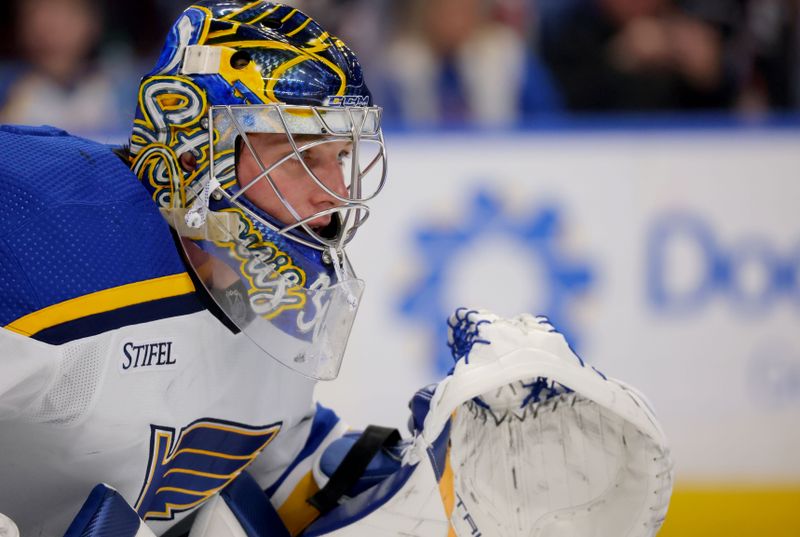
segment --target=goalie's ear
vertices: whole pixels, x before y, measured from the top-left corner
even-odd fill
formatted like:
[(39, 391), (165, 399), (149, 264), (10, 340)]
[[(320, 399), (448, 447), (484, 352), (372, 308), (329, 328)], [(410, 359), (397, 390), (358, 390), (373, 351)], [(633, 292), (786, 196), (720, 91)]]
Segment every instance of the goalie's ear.
[(148, 528), (133, 509), (113, 488), (105, 484), (98, 484), (93, 489), (82, 507), (71, 523), (64, 537), (155, 537), (154, 533)]

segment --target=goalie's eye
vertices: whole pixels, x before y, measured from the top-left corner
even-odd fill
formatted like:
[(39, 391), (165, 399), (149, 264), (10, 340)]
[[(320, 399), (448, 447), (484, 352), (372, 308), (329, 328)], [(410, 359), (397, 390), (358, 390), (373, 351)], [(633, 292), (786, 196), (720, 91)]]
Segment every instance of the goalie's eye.
[(317, 160), (317, 157), (313, 149), (309, 149), (300, 152), (300, 157), (309, 167), (313, 167)]

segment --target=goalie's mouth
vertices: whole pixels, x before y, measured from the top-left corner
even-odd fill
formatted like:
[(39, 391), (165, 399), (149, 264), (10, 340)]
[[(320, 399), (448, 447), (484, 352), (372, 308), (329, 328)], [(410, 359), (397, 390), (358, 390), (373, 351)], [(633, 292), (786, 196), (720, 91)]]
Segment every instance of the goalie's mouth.
[(313, 232), (326, 239), (333, 240), (337, 238), (341, 227), (341, 216), (337, 213), (333, 215), (325, 215), (309, 222), (309, 227)]
[(330, 225), (332, 219), (330, 215), (325, 215), (317, 218), (308, 222), (308, 227), (314, 232), (321, 235), (323, 230)]

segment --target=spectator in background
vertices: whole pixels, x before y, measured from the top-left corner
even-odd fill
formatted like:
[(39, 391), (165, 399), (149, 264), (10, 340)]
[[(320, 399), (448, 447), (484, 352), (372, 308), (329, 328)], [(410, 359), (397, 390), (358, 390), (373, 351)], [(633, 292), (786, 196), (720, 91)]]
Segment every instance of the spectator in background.
[(564, 9), (551, 11), (547, 19), (542, 21), (541, 50), (546, 63), (553, 71), (570, 109), (584, 111), (603, 111), (614, 110), (637, 111), (683, 109), (718, 109), (732, 106), (735, 96), (735, 79), (725, 61), (723, 37), (720, 29), (680, 9), (669, 0), (572, 0)]
[(800, 22), (800, 0), (751, 0), (742, 7), (742, 19), (737, 28), (735, 61), (740, 73), (741, 87), (737, 101), (737, 110), (746, 113), (763, 113), (773, 110), (785, 110), (800, 107)]
[(130, 120), (128, 111), (133, 109), (134, 102), (126, 97), (122, 103), (116, 84), (129, 84), (129, 80), (119, 80), (99, 67), (97, 49), (102, 33), (102, 21), (98, 5), (91, 0), (17, 0), (15, 7), (15, 28), (19, 60), (4, 66), (0, 83), (0, 122), (13, 123), (40, 124), (46, 123), (80, 133), (105, 133), (118, 129), (128, 129)]
[(410, 126), (470, 123), (486, 126), (507, 125), (541, 112), (551, 112), (559, 108), (559, 101), (546, 71), (529, 52), (523, 37), (511, 27), (493, 20), (491, 16), (492, 2), (481, 0), (401, 0), (403, 16), (395, 16), (393, 20), (406, 22), (389, 46), (383, 66), (384, 73), (382, 102), (386, 103), (387, 120)]

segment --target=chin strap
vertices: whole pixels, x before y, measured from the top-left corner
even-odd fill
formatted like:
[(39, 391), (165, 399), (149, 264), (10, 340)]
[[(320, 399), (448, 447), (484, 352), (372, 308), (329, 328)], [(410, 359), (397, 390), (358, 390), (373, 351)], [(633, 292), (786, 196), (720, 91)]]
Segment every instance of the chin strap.
[(239, 219), (236, 214), (229, 212), (217, 212), (211, 211), (209, 206), (211, 195), (221, 186), (218, 180), (212, 177), (196, 197), (190, 208), (180, 207), (162, 207), (160, 211), (170, 225), (180, 236), (195, 240), (229, 241), (238, 234)]
[(211, 193), (221, 186), (218, 180), (212, 176), (206, 183), (203, 189), (197, 197), (189, 210), (185, 216), (185, 223), (191, 228), (199, 229), (206, 223), (206, 219), (209, 211), (209, 205)]
[[(345, 276), (342, 266), (343, 262), (343, 257), (339, 250), (334, 247), (331, 247), (326, 250), (330, 257), (338, 282), (344, 284), (350, 279)], [(346, 287), (346, 299), (348, 306), (352, 309), (358, 308), (359, 300), (357, 296), (350, 291), (350, 286)]]

